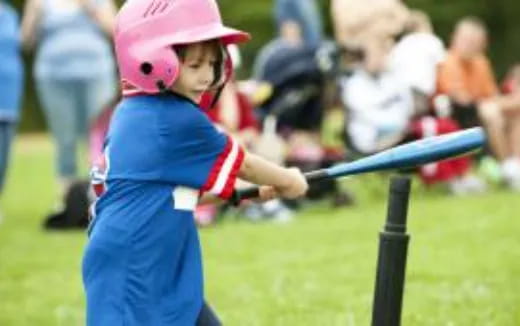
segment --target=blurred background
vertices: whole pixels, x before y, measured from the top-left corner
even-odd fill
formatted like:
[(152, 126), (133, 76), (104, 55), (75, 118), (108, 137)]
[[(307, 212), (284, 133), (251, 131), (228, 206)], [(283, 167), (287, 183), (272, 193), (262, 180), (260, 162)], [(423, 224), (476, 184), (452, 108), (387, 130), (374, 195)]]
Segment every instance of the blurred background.
[[(314, 185), (302, 200), (243, 203), (239, 208), (226, 204), (199, 205), (195, 213), (203, 247), (207, 297), (227, 325), (366, 325), (370, 323), (378, 237), (384, 223), (389, 176), (399, 172), (413, 179), (409, 218), (410, 245), (403, 310), (403, 325), (520, 325), (520, 218), (520, 21), (520, 2), (516, 0), (408, 0), (218, 0), (226, 24), (252, 33), (252, 41), (240, 47), (228, 47), (235, 72), (214, 108), (208, 109), (213, 93), (200, 103), (210, 120), (234, 136), (249, 150), (279, 164), (296, 166), (305, 171), (328, 167), (338, 162), (351, 161), (416, 140), (482, 126), (489, 140), (481, 152), (403, 171), (373, 173)], [(88, 222), (87, 209), (94, 199), (89, 184), (89, 169), (99, 155), (112, 113), (121, 97), (111, 43), (115, 15), (123, 0), (0, 0), (0, 187), (0, 325), (84, 325), (84, 301), (80, 270)]]
[[(486, 22), (494, 41), (490, 43), (489, 54), (498, 77), (502, 77), (510, 66), (518, 60), (518, 52), (520, 52), (520, 40), (517, 36), (520, 30), (517, 18), (520, 14), (520, 4), (513, 0), (460, 0), (456, 1), (442, 0), (407, 0), (406, 2), (409, 6), (426, 11), (430, 16), (435, 27), (436, 32), (443, 40), (447, 41), (456, 21), (463, 16), (476, 15)], [(275, 31), (276, 27), (272, 20), (272, 0), (263, 0), (247, 2), (228, 0), (219, 0), (224, 19), (231, 25), (247, 31), (254, 31), (252, 41), (243, 47), (244, 64), (239, 76), (246, 76), (250, 70), (256, 53), (264, 43), (270, 40)], [(35, 96), (31, 78), (26, 78), (26, 85), (27, 94), (24, 98), (24, 108), (20, 127), (22, 132), (27, 131), (43, 131), (45, 126), (42, 114)], [(320, 12), (323, 17), (326, 33), (332, 36), (332, 23), (329, 15), (330, 9), (330, 0), (319, 0)], [(23, 7), (24, 1), (20, 0), (12, 0), (13, 4), (20, 12)], [(24, 59), (27, 64), (32, 63), (32, 56), (25, 54)], [(118, 0), (116, 4), (120, 5), (124, 1)], [(30, 69), (27, 76), (31, 76)]]

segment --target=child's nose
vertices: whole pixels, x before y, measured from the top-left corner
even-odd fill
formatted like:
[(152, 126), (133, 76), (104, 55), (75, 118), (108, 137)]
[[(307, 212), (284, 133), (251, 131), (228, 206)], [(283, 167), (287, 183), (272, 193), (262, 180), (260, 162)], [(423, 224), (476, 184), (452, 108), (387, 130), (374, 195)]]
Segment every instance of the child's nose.
[(207, 67), (204, 71), (204, 73), (202, 77), (202, 82), (207, 85), (209, 85), (213, 82), (214, 76), (214, 71), (213, 67)]

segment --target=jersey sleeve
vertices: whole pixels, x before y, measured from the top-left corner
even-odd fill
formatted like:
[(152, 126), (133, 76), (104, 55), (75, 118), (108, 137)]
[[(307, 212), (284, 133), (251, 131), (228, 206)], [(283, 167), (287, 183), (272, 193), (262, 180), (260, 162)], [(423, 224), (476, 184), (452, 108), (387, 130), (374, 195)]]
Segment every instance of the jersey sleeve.
[(231, 137), (219, 131), (215, 127), (203, 113), (195, 108), (191, 107), (186, 110), (178, 110), (169, 121), (174, 123), (163, 122), (160, 129), (160, 136), (162, 145), (165, 149), (166, 169), (162, 172), (167, 181), (201, 190), (203, 192), (208, 192), (226, 200), (231, 196), (237, 176), (244, 158), (244, 151), (237, 141)]
[(233, 191), (235, 182), (242, 163), (244, 158), (244, 152), (243, 150), (236, 140), (229, 136), (224, 136), (226, 144), (216, 159), (215, 162), (211, 168), (204, 184), (201, 189), (202, 191), (211, 193), (225, 199), (229, 198)]

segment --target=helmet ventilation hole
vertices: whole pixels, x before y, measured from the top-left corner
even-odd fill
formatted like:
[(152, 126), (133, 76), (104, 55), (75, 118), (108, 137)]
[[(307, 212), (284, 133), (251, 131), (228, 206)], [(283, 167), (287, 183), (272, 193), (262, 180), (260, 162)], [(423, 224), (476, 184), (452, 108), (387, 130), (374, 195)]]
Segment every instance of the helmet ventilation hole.
[(143, 74), (148, 75), (153, 72), (153, 65), (148, 62), (145, 62), (141, 64), (140, 69)]

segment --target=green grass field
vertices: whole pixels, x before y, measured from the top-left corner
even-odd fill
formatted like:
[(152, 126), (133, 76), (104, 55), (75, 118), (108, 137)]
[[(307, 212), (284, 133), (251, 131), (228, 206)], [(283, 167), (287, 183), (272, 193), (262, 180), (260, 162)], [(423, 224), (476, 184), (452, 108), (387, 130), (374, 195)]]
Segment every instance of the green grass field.
[[(305, 325), (370, 325), (378, 238), (385, 218), (387, 181), (379, 175), (370, 175), (345, 181), (359, 194), (359, 205), (350, 209), (330, 210), (327, 203), (321, 202), (304, 210), (293, 223), (282, 225), (265, 223), (259, 224), (229, 220), (201, 231), (205, 261), (207, 296), (227, 325), (264, 325), (268, 326)], [(410, 241), (402, 325), (483, 325), (514, 326), (520, 324), (520, 196), (500, 189), (481, 196), (455, 198), (442, 194), (439, 190), (427, 191), (415, 181), (409, 217)], [(16, 143), (8, 182), (0, 204), (4, 219), (0, 227), (0, 326), (47, 325), (84, 325), (84, 302), (80, 272), (81, 252), (87, 238), (83, 232), (45, 233), (40, 228), (42, 218), (52, 207), (55, 195), (52, 168), (52, 150), (44, 137), (24, 137)]]

